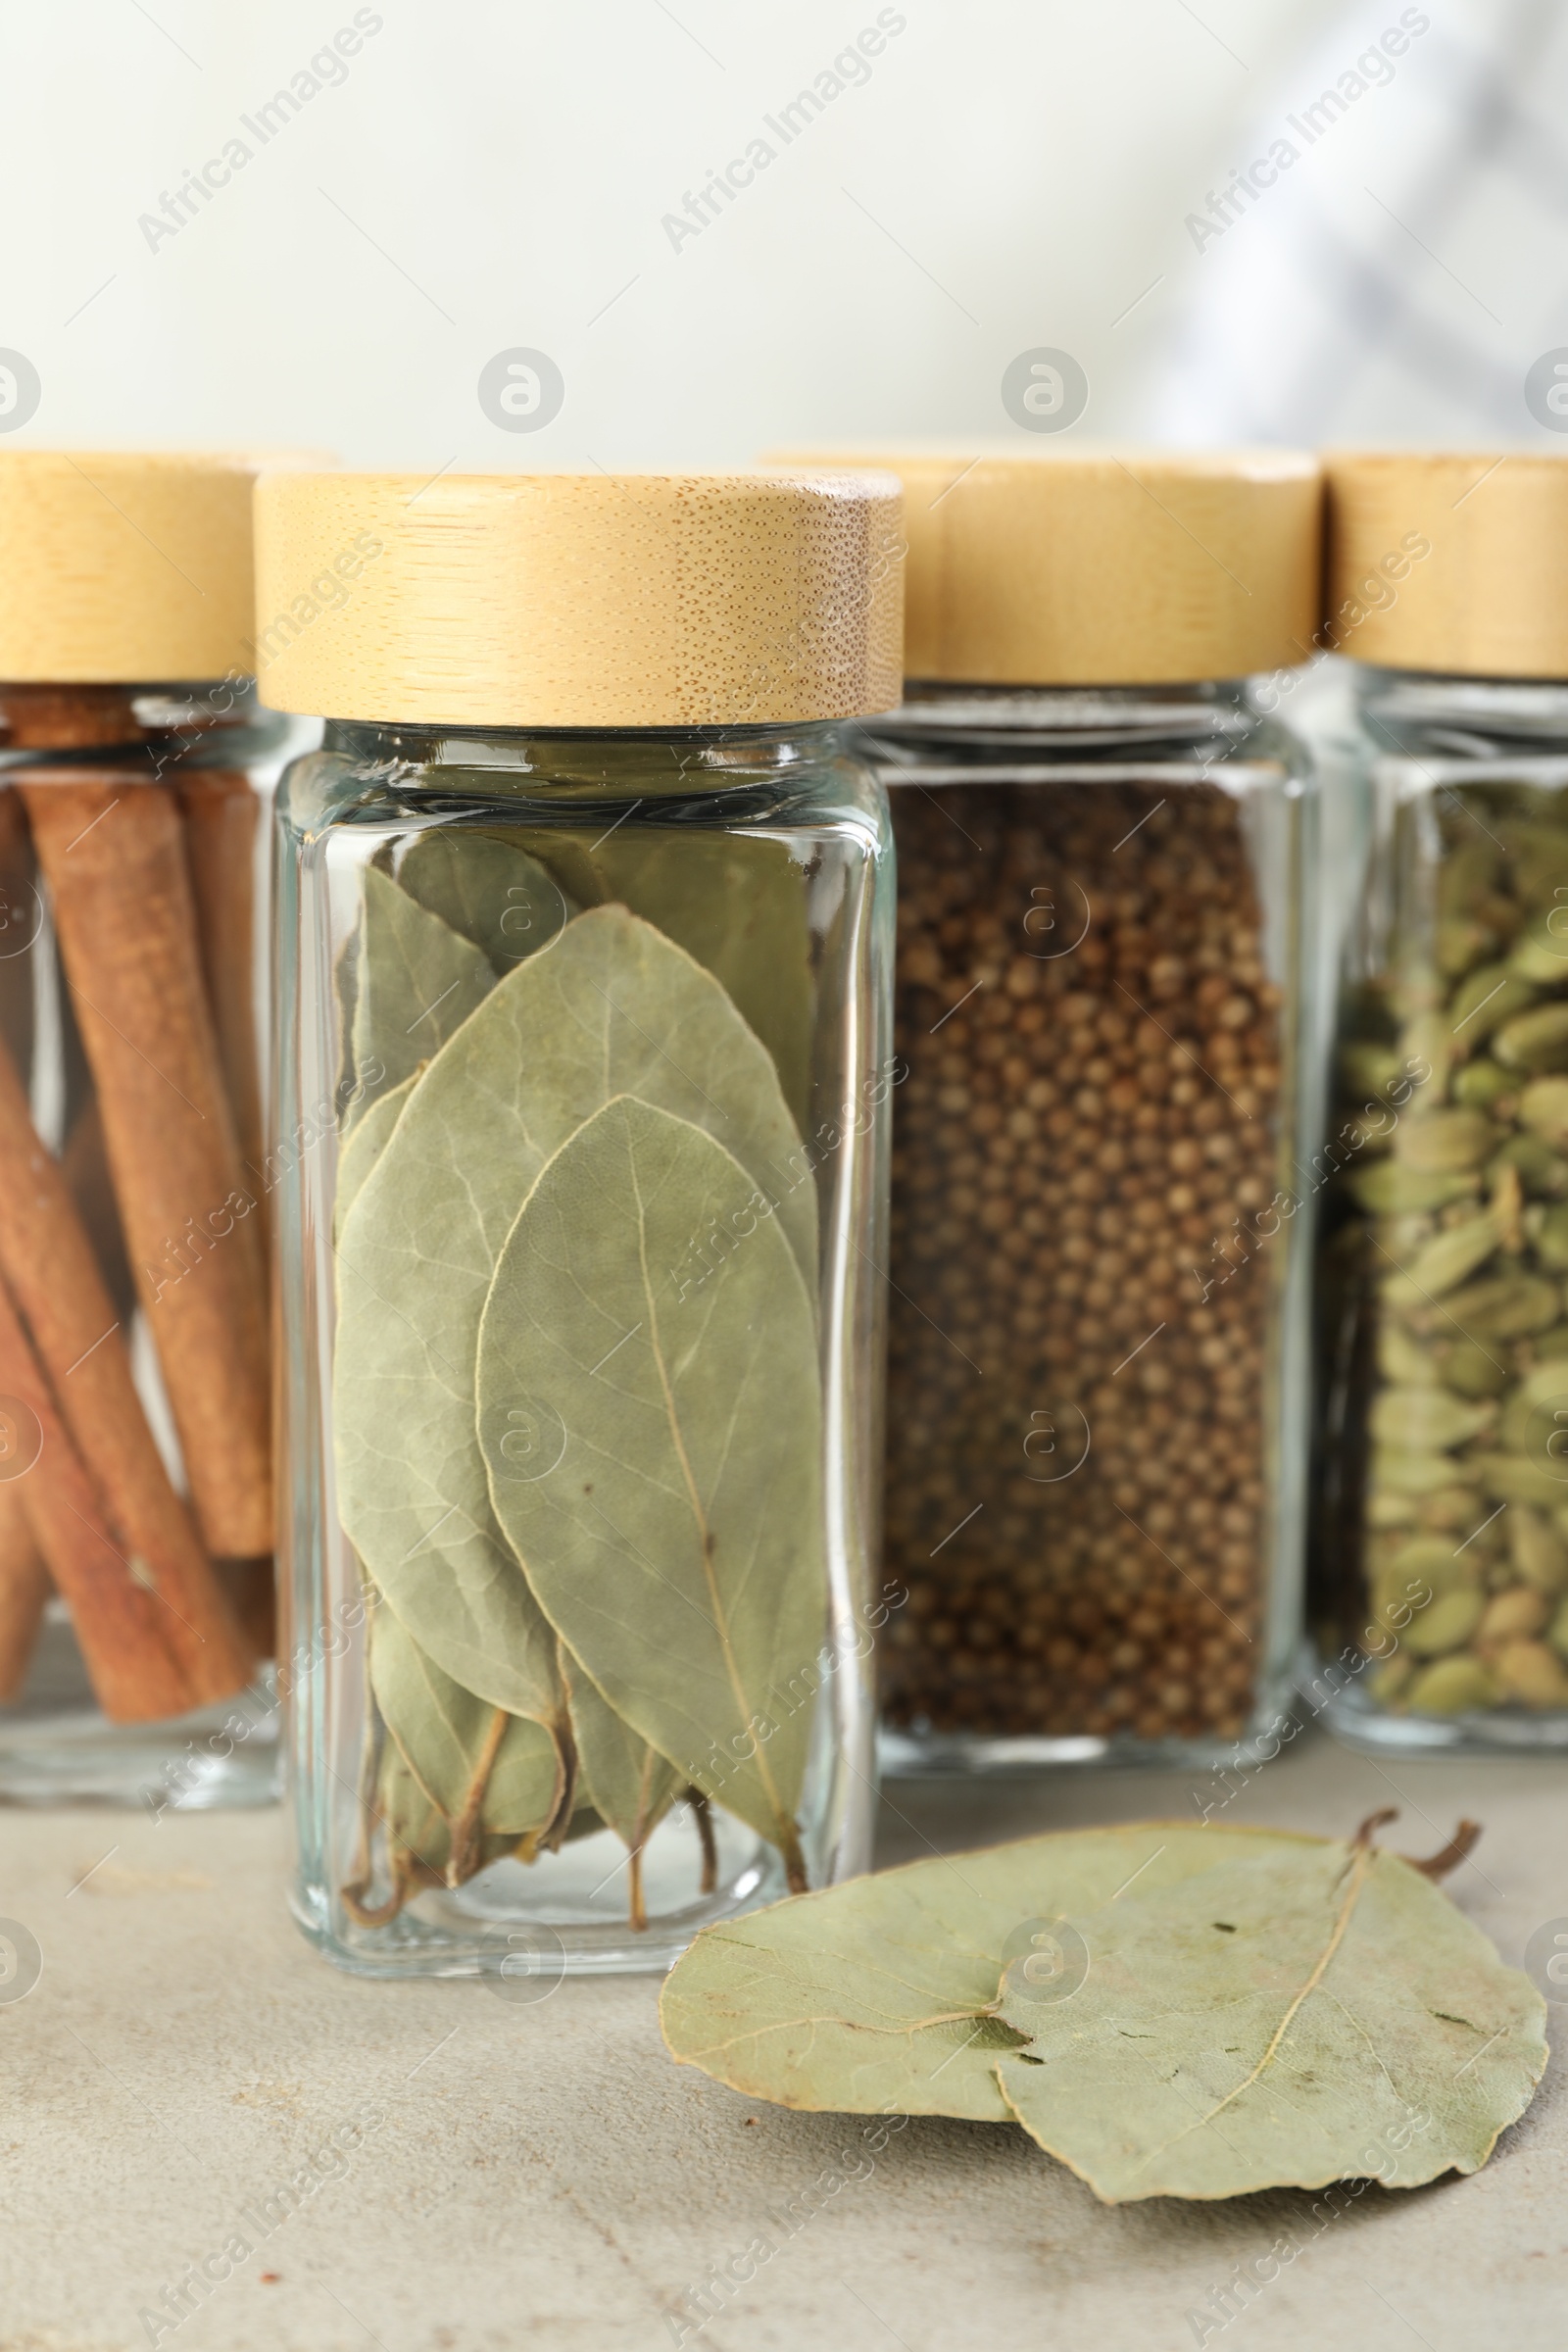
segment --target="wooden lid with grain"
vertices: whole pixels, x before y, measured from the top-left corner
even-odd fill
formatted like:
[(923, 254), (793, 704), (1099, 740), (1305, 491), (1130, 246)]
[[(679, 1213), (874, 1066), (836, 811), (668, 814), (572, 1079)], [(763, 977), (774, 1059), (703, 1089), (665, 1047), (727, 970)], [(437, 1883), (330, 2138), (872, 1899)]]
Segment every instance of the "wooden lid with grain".
[(69, 452), (29, 448), (0, 451), (0, 681), (72, 683), (194, 682), (250, 674), (254, 664), (251, 498), (257, 469), (269, 460), (254, 453)]
[(907, 550), (906, 673), (909, 678), (1021, 685), (1170, 683), (1240, 675), (1306, 661), (1318, 615), (1322, 477), (1314, 457), (1285, 450), (1195, 452), (1080, 446), (1068, 450), (941, 453), (878, 448), (780, 455), (781, 465), (875, 465), (897, 472), (905, 486)]
[(886, 474), (445, 475), (275, 473), (257, 485), (258, 627), (263, 700), (284, 710), (345, 719), (484, 726), (675, 727), (834, 719), (882, 711), (899, 701), (903, 573), (899, 484)]
[(1374, 665), (1480, 676), (1568, 678), (1568, 454), (1470, 452), (1334, 453), (1324, 460), (1329, 491), (1327, 631), (1338, 651)]

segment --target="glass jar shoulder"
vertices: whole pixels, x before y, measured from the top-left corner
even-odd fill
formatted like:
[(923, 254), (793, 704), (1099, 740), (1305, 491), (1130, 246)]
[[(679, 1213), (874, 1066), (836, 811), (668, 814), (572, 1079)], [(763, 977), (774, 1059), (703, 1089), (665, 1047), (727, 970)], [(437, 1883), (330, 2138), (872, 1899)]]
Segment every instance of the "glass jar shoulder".
[(283, 822), (300, 838), (346, 827), (389, 831), (440, 822), (508, 830), (542, 824), (607, 830), (626, 823), (686, 831), (859, 836), (868, 855), (881, 856), (888, 845), (888, 822), (883, 792), (870, 763), (833, 730), (816, 729), (790, 736), (757, 730), (733, 737), (577, 737), (413, 742), (388, 730), (329, 726), (323, 746), (290, 764), (278, 802)]
[(1406, 798), (1455, 782), (1481, 785), (1534, 780), (1551, 786), (1568, 778), (1568, 686), (1552, 681), (1493, 679), (1362, 669), (1355, 680), (1355, 705), (1364, 751), (1381, 780)]
[(1039, 690), (911, 685), (900, 710), (862, 724), (856, 738), (886, 782), (1052, 781), (1133, 780), (1146, 776), (1175, 783), (1223, 778), (1230, 790), (1306, 782), (1312, 769), (1306, 745), (1277, 718), (1259, 710), (1239, 683), (1196, 686)]

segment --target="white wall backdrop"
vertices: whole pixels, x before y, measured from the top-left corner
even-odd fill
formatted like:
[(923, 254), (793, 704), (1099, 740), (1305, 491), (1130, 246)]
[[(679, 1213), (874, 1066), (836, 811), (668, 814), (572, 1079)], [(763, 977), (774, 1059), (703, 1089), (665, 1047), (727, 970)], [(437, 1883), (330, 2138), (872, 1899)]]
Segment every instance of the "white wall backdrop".
[[(316, 444), (369, 465), (579, 467), (742, 461), (771, 442), (843, 436), (1016, 437), (999, 390), (1008, 361), (1040, 345), (1073, 354), (1091, 386), (1079, 431), (1203, 439), (1231, 433), (1544, 436), (1519, 387), (1564, 327), (1563, 11), (1558, 0), (1468, 0), (1324, 8), (1320, 0), (274, 0), (263, 10), (223, 0), (5, 0), (0, 7), (0, 343), (37, 370), (38, 404), (18, 438), (78, 445), (178, 441)], [(531, 434), (502, 429), (475, 389), (493, 355), (521, 347), (547, 353), (564, 383), (560, 415)], [(699, 231), (663, 224), (759, 138), (774, 152)], [(1221, 234), (1204, 207), (1283, 135), (1298, 149), (1272, 188), (1233, 194)], [(1395, 64), (1356, 74), (1356, 57), (1416, 17)], [(1341, 98), (1310, 144), (1285, 126), (1330, 88)]]

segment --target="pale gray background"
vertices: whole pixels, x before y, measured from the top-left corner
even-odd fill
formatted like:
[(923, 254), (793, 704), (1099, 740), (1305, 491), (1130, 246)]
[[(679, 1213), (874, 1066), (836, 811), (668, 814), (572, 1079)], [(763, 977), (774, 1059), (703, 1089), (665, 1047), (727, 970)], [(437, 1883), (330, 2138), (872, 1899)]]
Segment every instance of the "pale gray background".
[[(876, 0), (593, 0), (550, 8), (508, 0), (381, 0), (382, 30), (178, 235), (150, 250), (137, 221), (353, 18), (353, 0), (82, 0), (47, 7), (0, 5), (0, 175), (5, 189), (0, 341), (33, 361), (44, 396), (19, 442), (315, 442), (357, 464), (568, 468), (742, 461), (778, 440), (852, 435), (1021, 438), (998, 397), (1003, 368), (1022, 348), (1063, 346), (1088, 369), (1093, 397), (1079, 431), (1168, 438), (1511, 438), (1551, 446), (1520, 397), (1529, 363), (1568, 335), (1563, 290), (1568, 24), (1558, 0), (1431, 0), (1428, 30), (1246, 218), (1199, 250), (1185, 220), (1402, 14), (1397, 0), (1347, 7), (1302, 0), (913, 0), (865, 85), (846, 91), (705, 234), (673, 252), (660, 221), (876, 17)], [(567, 382), (561, 416), (534, 436), (502, 432), (480, 413), (474, 385), (492, 354), (521, 344), (552, 354)]]

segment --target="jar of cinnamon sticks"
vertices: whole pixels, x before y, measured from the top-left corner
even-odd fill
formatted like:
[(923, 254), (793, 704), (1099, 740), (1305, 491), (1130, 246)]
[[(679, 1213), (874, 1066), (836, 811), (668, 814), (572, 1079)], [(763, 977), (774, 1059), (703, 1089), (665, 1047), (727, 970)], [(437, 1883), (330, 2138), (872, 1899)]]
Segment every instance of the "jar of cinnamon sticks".
[(250, 507), (255, 465), (231, 458), (24, 452), (0, 456), (0, 1799), (145, 1802), (156, 1817), (166, 1806), (263, 1801), (274, 1791), (275, 1706), (264, 1666), (273, 1651), (266, 1151), (259, 1048), (267, 838), (262, 807), (285, 748), (286, 726), (255, 704)]

